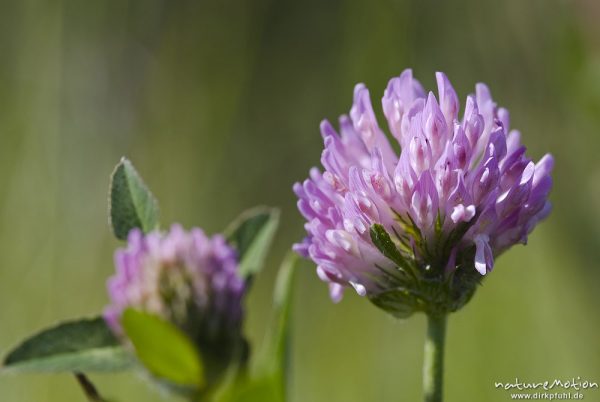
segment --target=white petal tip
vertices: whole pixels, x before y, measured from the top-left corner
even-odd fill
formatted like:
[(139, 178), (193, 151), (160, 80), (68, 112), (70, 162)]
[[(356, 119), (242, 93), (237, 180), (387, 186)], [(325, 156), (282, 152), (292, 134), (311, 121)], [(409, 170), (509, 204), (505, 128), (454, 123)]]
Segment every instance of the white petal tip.
[(351, 285), (356, 291), (359, 296), (365, 296), (367, 292), (366, 293), (366, 288), (362, 285), (358, 283), (354, 282), (350, 282)]
[(486, 275), (487, 271), (487, 268), (485, 264), (480, 263), (476, 262), (475, 265), (476, 270), (483, 276)]

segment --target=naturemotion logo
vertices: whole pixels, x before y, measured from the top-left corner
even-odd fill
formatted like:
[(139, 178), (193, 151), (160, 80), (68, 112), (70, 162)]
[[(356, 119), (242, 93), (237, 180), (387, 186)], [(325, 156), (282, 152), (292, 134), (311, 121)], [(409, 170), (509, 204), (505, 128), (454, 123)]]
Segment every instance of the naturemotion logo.
[(556, 400), (583, 399), (584, 395), (578, 391), (593, 389), (598, 389), (599, 384), (595, 381), (584, 379), (578, 376), (577, 378), (573, 377), (569, 379), (557, 379), (537, 381), (524, 381), (516, 377), (514, 381), (506, 382), (494, 382), (495, 389), (503, 389), (507, 391), (537, 391), (533, 393), (510, 393), (511, 399)]

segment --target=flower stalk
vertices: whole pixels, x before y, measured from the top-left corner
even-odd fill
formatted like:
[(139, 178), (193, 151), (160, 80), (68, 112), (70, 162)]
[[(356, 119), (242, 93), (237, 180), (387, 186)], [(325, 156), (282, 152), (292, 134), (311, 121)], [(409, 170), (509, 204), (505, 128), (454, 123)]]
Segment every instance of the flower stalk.
[(80, 372), (75, 372), (74, 374), (78, 383), (81, 387), (86, 397), (89, 402), (106, 402), (106, 400), (102, 398), (98, 391), (94, 385), (89, 379), (86, 375)]
[(447, 315), (435, 315), (427, 314), (427, 332), (424, 350), (423, 379), (424, 402), (441, 402), (443, 393), (444, 345), (445, 347), (445, 338), (447, 319)]

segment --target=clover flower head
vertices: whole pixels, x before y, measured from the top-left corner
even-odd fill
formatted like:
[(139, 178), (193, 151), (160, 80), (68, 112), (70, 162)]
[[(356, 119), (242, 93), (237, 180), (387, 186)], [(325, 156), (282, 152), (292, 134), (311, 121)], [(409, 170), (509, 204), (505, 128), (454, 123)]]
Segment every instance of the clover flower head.
[(487, 86), (477, 83), (474, 94), (467, 96), (463, 114), (459, 115), (459, 98), (445, 74), (436, 73), (438, 93), (426, 92), (408, 69), (390, 80), (382, 100), (383, 111), (391, 134), (401, 150), (399, 156), (377, 122), (367, 87), (357, 84), (350, 113), (339, 118), (339, 132), (326, 120), (320, 124), (325, 146), (321, 158), (324, 171), (312, 168), (308, 180), (294, 185), (300, 212), (306, 219), (307, 237), (293, 248), (316, 263), (318, 276), (329, 284), (332, 300), (340, 301), (344, 287), (353, 287), (359, 295), (366, 295), (377, 305), (398, 316), (407, 316), (418, 310), (430, 313), (455, 311), (468, 301), (482, 277), (492, 270), (495, 258), (513, 245), (526, 242), (529, 234), (537, 224), (549, 214), (551, 206), (547, 198), (552, 185), (553, 157), (547, 153), (536, 164), (527, 156), (518, 131), (509, 129), (509, 113), (493, 101)]
[(108, 280), (108, 291), (112, 303), (105, 309), (104, 317), (111, 329), (120, 336), (123, 332), (119, 321), (122, 312), (127, 308), (133, 308), (157, 315), (177, 325), (193, 339), (199, 343), (221, 342), (225, 339), (240, 338), (243, 315), (242, 300), (245, 289), (244, 282), (238, 273), (238, 263), (235, 251), (228, 245), (222, 236), (207, 237), (201, 229), (195, 228), (188, 232), (178, 225), (173, 225), (167, 233), (156, 231), (144, 235), (140, 230), (134, 229), (129, 233), (127, 247), (116, 251), (115, 256), (116, 274)]

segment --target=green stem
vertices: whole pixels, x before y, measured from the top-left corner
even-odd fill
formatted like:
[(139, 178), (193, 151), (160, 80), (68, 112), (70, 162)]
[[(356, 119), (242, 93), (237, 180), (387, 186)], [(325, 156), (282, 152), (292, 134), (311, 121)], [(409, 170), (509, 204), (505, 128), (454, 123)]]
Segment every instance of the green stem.
[(424, 352), (423, 379), (424, 402), (441, 402), (443, 391), (443, 376), (444, 350), (447, 315), (436, 316), (427, 314), (428, 324)]
[(80, 372), (75, 372), (74, 374), (78, 382), (87, 398), (89, 402), (105, 402), (105, 399), (102, 398), (97, 390), (93, 384), (86, 375)]

